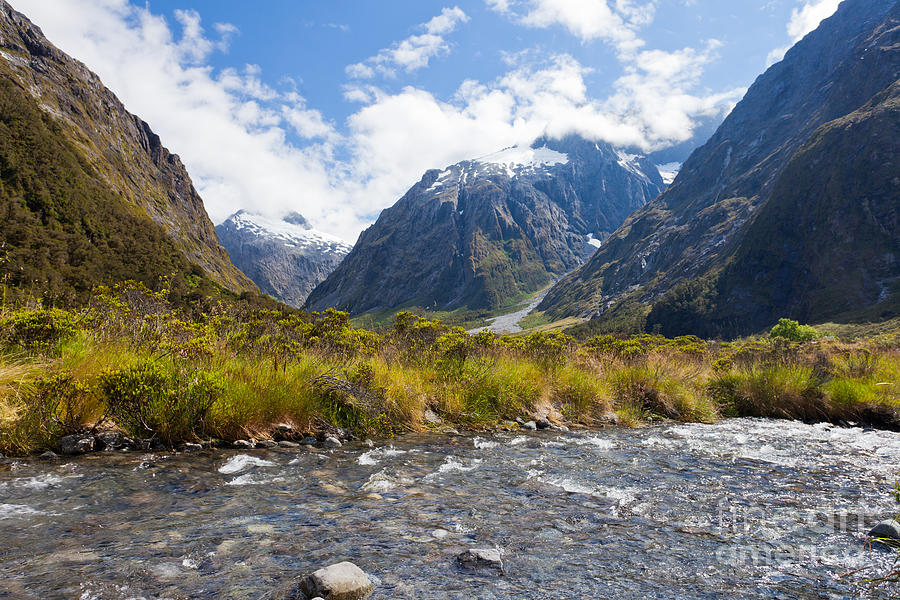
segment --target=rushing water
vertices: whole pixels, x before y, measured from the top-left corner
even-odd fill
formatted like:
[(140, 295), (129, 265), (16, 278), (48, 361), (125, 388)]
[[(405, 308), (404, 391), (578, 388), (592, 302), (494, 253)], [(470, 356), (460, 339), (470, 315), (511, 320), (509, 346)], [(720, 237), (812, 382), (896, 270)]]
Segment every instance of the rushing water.
[[(897, 586), (869, 590), (858, 581), (891, 565), (892, 553), (864, 549), (865, 529), (898, 510), (889, 491), (900, 468), (900, 434), (760, 420), (733, 420), (714, 425), (669, 425), (638, 430), (616, 429), (593, 432), (404, 437), (377, 449), (349, 445), (336, 450), (212, 451), (188, 455), (148, 454), (103, 454), (55, 463), (17, 460), (0, 473), (0, 598), (266, 598), (281, 585), (322, 566), (347, 559), (359, 564), (377, 582), (374, 598), (788, 598), (898, 597)], [(507, 572), (502, 576), (461, 571), (453, 557), (468, 547), (500, 547)], [(842, 573), (873, 567), (841, 579)]]

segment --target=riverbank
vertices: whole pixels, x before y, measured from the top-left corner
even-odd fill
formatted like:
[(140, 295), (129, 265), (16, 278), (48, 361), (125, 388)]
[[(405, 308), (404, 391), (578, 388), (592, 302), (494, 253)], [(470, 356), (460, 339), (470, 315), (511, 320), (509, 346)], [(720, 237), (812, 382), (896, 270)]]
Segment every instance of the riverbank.
[(0, 313), (0, 453), (19, 454), (60, 451), (62, 438), (112, 432), (131, 439), (136, 447), (172, 447), (211, 440), (299, 443), (312, 437), (322, 444), (327, 436), (388, 438), (399, 433), (451, 429), (488, 430), (544, 419), (553, 426), (639, 425), (655, 421), (708, 422), (735, 416), (768, 417), (900, 429), (900, 336), (883, 336), (853, 343), (823, 339), (801, 343), (769, 338), (728, 343), (656, 336), (601, 336), (580, 342), (557, 332), (504, 337), (486, 331), (474, 334), (402, 312), (390, 330), (375, 332), (352, 327), (346, 314), (331, 310), (311, 315), (267, 310), (237, 314), (226, 306), (187, 313), (173, 309), (162, 294), (127, 285), (98, 291), (89, 307), (75, 311), (21, 307)]

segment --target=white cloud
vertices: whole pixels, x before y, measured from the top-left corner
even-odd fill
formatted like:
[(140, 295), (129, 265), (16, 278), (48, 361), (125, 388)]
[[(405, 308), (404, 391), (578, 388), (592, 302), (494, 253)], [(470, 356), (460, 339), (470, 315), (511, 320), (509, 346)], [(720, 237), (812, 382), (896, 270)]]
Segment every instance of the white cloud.
[[(508, 72), (492, 81), (464, 80), (450, 99), (442, 100), (425, 90), (407, 87), (391, 93), (371, 83), (353, 82), (343, 88), (345, 99), (361, 104), (340, 129), (287, 84), (276, 87), (264, 83), (258, 65), (216, 71), (201, 59), (220, 49), (237, 30), (227, 25), (214, 26), (216, 38), (204, 33), (198, 14), (186, 11), (177, 19), (178, 35), (163, 18), (124, 0), (18, 0), (16, 6), (42, 27), (50, 39), (93, 69), (133, 112), (147, 120), (171, 150), (181, 155), (215, 222), (244, 207), (277, 216), (296, 209), (320, 228), (351, 240), (386, 207), (392, 204), (426, 171), (518, 143), (528, 143), (540, 134), (561, 135), (572, 132), (613, 143), (652, 149), (690, 137), (695, 117), (716, 111), (736, 100), (741, 90), (719, 94), (694, 91), (704, 65), (714, 58), (719, 42), (709, 41), (704, 48), (667, 52), (634, 48), (628, 58), (621, 58), (624, 73), (614, 84), (611, 97), (592, 99), (586, 81), (592, 70), (565, 54), (538, 59), (536, 53), (510, 58)], [(421, 36), (444, 36), (467, 18), (457, 9), (448, 9), (421, 26)], [(634, 23), (648, 5), (619, 0), (614, 4), (616, 13)], [(391, 57), (393, 65), (418, 64), (413, 58), (397, 60)]]
[(614, 45), (620, 53), (631, 54), (644, 45), (644, 41), (639, 38), (636, 32), (638, 28), (651, 22), (655, 14), (656, 0), (637, 2), (627, 0), (486, 0), (488, 7), (500, 13), (510, 15), (523, 25), (540, 28), (561, 25), (584, 42), (600, 39)]
[(791, 19), (788, 25), (788, 32), (794, 42), (798, 41), (807, 34), (816, 29), (821, 21), (834, 14), (841, 0), (814, 0), (806, 2), (801, 8), (794, 8)]
[(363, 79), (373, 78), (378, 73), (391, 77), (396, 76), (396, 69), (400, 68), (408, 73), (428, 66), (431, 58), (449, 52), (450, 47), (443, 36), (453, 32), (458, 24), (467, 22), (470, 18), (459, 7), (443, 8), (441, 13), (418, 27), (424, 30), (423, 34), (410, 36), (360, 63), (351, 64), (346, 67), (346, 74), (352, 78)]
[(800, 7), (793, 9), (791, 18), (787, 25), (787, 32), (791, 39), (791, 44), (774, 50), (767, 56), (767, 67), (782, 59), (791, 46), (818, 27), (821, 21), (831, 16), (836, 11), (841, 0), (808, 0)]

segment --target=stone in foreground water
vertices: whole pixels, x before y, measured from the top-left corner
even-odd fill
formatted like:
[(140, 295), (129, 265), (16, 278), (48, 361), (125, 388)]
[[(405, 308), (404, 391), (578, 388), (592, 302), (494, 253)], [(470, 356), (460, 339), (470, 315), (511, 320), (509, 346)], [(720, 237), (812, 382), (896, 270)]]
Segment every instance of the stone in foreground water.
[(357, 600), (368, 597), (375, 588), (366, 574), (357, 566), (350, 562), (342, 562), (318, 570), (305, 578), (300, 584), (299, 588), (306, 598), (320, 597), (326, 600)]
[(879, 523), (869, 531), (869, 536), (878, 542), (889, 546), (896, 547), (900, 546), (900, 522), (893, 519), (888, 519)]
[(498, 549), (468, 549), (457, 556), (457, 562), (465, 568), (472, 569), (492, 569), (503, 573), (503, 566), (501, 554)]

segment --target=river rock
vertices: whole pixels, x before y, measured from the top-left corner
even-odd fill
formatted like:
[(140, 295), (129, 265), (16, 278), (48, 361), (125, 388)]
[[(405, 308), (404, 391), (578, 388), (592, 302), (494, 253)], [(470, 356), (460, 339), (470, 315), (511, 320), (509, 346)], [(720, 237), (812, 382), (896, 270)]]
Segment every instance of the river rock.
[(243, 449), (251, 449), (255, 448), (255, 443), (251, 441), (247, 440), (237, 440), (232, 443), (232, 448)]
[(51, 451), (47, 451), (43, 453), (37, 457), (41, 460), (58, 460), (58, 457), (59, 458), (57, 454)]
[(88, 453), (94, 450), (96, 441), (94, 436), (81, 434), (67, 435), (60, 439), (60, 451), (66, 455), (78, 455)]
[(601, 416), (598, 420), (601, 424), (618, 425), (619, 423), (619, 418), (617, 413), (613, 412), (608, 412)]
[(437, 424), (441, 424), (443, 421), (441, 417), (437, 415), (434, 411), (427, 407), (424, 412), (424, 419), (427, 424), (431, 424), (433, 425)]
[(270, 440), (258, 440), (256, 443), (256, 447), (259, 448), (271, 449), (272, 448), (278, 447), (278, 443), (274, 441)]
[(538, 428), (537, 424), (533, 421), (528, 421), (523, 424), (522, 427), (527, 430), (536, 431)]
[(339, 439), (333, 436), (329, 435), (330, 436), (326, 436), (323, 442), (323, 446), (326, 448), (337, 448), (343, 446)]
[(469, 569), (489, 569), (503, 572), (503, 566), (501, 552), (497, 549), (468, 549), (457, 556), (457, 561), (460, 566)]
[(363, 445), (370, 449), (375, 447), (375, 442), (372, 440), (367, 438), (363, 443)]
[(197, 452), (203, 450), (202, 444), (188, 442), (188, 443), (183, 444), (182, 448), (181, 448), (183, 452)]
[(541, 418), (536, 421), (536, 425), (537, 429), (549, 429), (552, 425), (550, 421), (546, 418)]
[(105, 431), (97, 434), (97, 440), (101, 448), (106, 451), (110, 451), (126, 449), (133, 446), (133, 441), (122, 434), (118, 432), (110, 431)]
[(283, 440), (278, 442), (278, 446), (282, 448), (298, 448), (301, 446), (298, 443), (286, 440)]
[(300, 442), (301, 445), (311, 446), (316, 445), (317, 441), (316, 437), (312, 436), (307, 436), (303, 438), (302, 438)]
[(879, 543), (894, 547), (900, 547), (900, 522), (893, 519), (888, 519), (879, 523), (869, 531), (869, 536)]
[(374, 586), (367, 575), (357, 566), (350, 562), (342, 562), (318, 570), (303, 579), (299, 586), (299, 590), (308, 598), (320, 597), (324, 600), (358, 600), (368, 597), (373, 590)]

